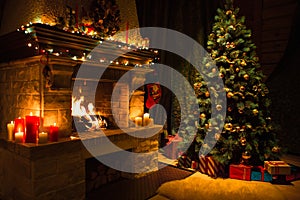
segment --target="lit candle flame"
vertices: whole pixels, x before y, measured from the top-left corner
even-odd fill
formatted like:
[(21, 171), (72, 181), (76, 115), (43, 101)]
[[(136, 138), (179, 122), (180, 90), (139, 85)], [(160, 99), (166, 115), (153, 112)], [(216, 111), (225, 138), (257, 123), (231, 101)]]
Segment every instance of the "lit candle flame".
[(56, 126), (56, 123), (54, 123), (54, 126)]

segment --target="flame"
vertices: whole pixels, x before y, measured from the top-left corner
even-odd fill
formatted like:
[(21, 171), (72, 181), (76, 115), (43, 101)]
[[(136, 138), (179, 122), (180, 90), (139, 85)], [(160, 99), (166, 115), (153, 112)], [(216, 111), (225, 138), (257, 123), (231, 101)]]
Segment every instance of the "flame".
[(96, 117), (95, 108), (93, 104), (91, 103), (87, 104), (87, 110), (83, 104), (84, 102), (84, 96), (79, 96), (81, 97), (77, 98), (73, 96), (72, 99), (72, 116), (78, 117), (83, 120), (81, 121), (85, 121), (89, 122), (85, 124), (85, 125), (89, 131), (100, 129), (102, 127), (101, 125), (105, 122), (105, 127), (107, 127), (107, 122), (105, 121), (103, 122), (102, 118), (100, 117), (99, 119)]

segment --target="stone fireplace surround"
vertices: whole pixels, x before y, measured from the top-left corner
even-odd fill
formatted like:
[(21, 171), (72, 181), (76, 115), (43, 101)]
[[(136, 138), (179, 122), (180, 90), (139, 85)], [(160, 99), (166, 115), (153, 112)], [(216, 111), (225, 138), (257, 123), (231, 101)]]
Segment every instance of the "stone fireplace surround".
[[(51, 86), (47, 85), (47, 80), (43, 73), (45, 67), (45, 57), (44, 50), (51, 49), (68, 49), (68, 52), (73, 52), (79, 56), (90, 51), (98, 44), (96, 40), (89, 38), (68, 33), (42, 25), (32, 25), (30, 34), (25, 34), (17, 31), (0, 37), (2, 47), (0, 52), (2, 63), (0, 63), (0, 92), (2, 97), (0, 101), (2, 116), (0, 131), (1, 135), (0, 146), (0, 199), (85, 199), (85, 160), (94, 156), (89, 153), (83, 145), (82, 140), (93, 145), (105, 145), (95, 131), (91, 133), (87, 132), (82, 138), (70, 138), (72, 131), (71, 100), (74, 78), (78, 67), (83, 61), (79, 59), (75, 60), (69, 57), (51, 55), (47, 56), (46, 61), (52, 72)], [(27, 116), (30, 112), (41, 117), (41, 130), (48, 131), (49, 126), (55, 122), (59, 125), (59, 142), (43, 144), (34, 144), (30, 143), (18, 144), (7, 140), (6, 123), (20, 116)], [(141, 128), (129, 127), (126, 120), (122, 126), (127, 127), (126, 133), (118, 129), (104, 131), (105, 135), (116, 145), (122, 149), (137, 153), (144, 152), (154, 152), (150, 157), (152, 168), (157, 168), (158, 131), (163, 127), (156, 125), (150, 128)], [(157, 56), (153, 51), (147, 50), (129, 52), (121, 56), (120, 61), (125, 59), (130, 61), (130, 66), (111, 64), (99, 85), (110, 85), (104, 88), (111, 88), (119, 77), (134, 66), (148, 64)], [(122, 119), (132, 113), (136, 116), (143, 113), (144, 94), (142, 90), (132, 92), (131, 105), (126, 104), (129, 100), (119, 103), (120, 112), (118, 117)], [(110, 98), (109, 90), (98, 93), (101, 98), (96, 99), (96, 109), (106, 117), (111, 118), (110, 103), (105, 100)], [(125, 134), (132, 131), (137, 134), (146, 130), (146, 129), (157, 133), (153, 136), (145, 139), (133, 137)], [(145, 68), (141, 74), (136, 74), (135, 79), (143, 79), (145, 74), (152, 71)], [(81, 77), (83, 87), (95, 81)], [(127, 177), (136, 177), (138, 174), (127, 174)], [(98, 153), (102, 155), (112, 153), (108, 151)], [(130, 85), (124, 86), (124, 91), (128, 91)], [(95, 67), (102, 67), (100, 63)], [(124, 105), (129, 106), (123, 110)], [(138, 114), (135, 110), (141, 110)], [(30, 42), (34, 47), (29, 46)], [(123, 95), (128, 97), (128, 93)]]

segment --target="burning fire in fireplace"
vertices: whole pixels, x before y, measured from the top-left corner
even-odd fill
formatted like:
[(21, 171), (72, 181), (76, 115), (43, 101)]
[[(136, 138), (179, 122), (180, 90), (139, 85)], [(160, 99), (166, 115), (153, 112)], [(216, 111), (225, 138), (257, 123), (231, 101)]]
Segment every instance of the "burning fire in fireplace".
[(74, 122), (76, 125), (76, 130), (79, 131), (95, 131), (100, 129), (104, 129), (108, 128), (108, 124), (107, 119), (103, 116), (100, 115), (100, 111), (96, 114), (95, 106), (91, 102), (86, 105), (84, 96), (77, 97), (73, 96), (72, 97), (72, 115)]

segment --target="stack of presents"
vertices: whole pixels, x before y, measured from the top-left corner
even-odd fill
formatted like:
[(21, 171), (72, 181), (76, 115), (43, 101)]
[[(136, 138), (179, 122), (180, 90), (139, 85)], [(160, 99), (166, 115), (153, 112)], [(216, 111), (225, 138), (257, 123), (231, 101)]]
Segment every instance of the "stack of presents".
[(229, 177), (229, 178), (242, 180), (253, 181), (260, 181), (276, 183), (288, 183), (292, 181), (300, 179), (300, 168), (296, 166), (288, 164), (283, 161), (264, 161), (264, 166), (254, 166), (242, 164), (231, 164), (228, 166), (221, 164), (214, 159), (213, 156), (200, 156), (197, 161), (191, 159), (183, 153), (178, 159), (178, 167), (184, 168), (188, 168), (196, 170), (211, 177), (215, 178), (220, 177), (225, 178)]

